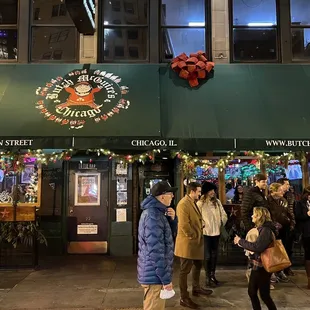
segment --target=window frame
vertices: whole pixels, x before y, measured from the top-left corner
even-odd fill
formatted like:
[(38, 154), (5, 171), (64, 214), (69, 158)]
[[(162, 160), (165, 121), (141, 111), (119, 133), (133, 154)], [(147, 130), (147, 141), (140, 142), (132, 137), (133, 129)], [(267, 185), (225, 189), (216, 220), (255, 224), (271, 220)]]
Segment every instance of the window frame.
[[(205, 50), (208, 60), (212, 61), (212, 13), (211, 0), (204, 0), (204, 11), (205, 15), (204, 26), (195, 26), (195, 27), (183, 25), (163, 25), (162, 22), (161, 14), (162, 0), (158, 0), (159, 10), (159, 59), (160, 63), (170, 63), (172, 59), (170, 60), (165, 58), (163, 54), (163, 29), (205, 29), (205, 35), (204, 35), (206, 50)], [(176, 56), (178, 55), (174, 55), (174, 57)], [(192, 51), (195, 52), (197, 51)]]
[(288, 6), (289, 14), (289, 26), (290, 36), (291, 42), (290, 47), (291, 62), (294, 63), (309, 63), (310, 61), (310, 56), (307, 60), (307, 58), (303, 59), (294, 59), (293, 56), (293, 49), (292, 51), (293, 41), (292, 30), (295, 29), (299, 29), (303, 30), (308, 29), (310, 30), (310, 24), (308, 25), (294, 25), (292, 24), (291, 15), (291, 4), (292, 0), (289, 0)]
[[(98, 6), (98, 26), (97, 33), (98, 31), (97, 42), (97, 62), (100, 63), (150, 63), (150, 42), (151, 24), (150, 22), (151, 18), (150, 14), (152, 14), (150, 8), (151, 4), (159, 0), (147, 0), (147, 6), (148, 10), (147, 19), (147, 24), (136, 25), (128, 24), (115, 24), (104, 25), (104, 1), (99, 1)], [(104, 53), (104, 29), (122, 30), (139, 29), (146, 29), (147, 40), (146, 41), (146, 59), (120, 59), (106, 60)], [(119, 10), (114, 12), (120, 12)], [(120, 6), (120, 11), (122, 8)]]
[[(234, 0), (228, 1), (229, 23), (229, 37), (230, 63), (234, 63), (238, 64), (243, 63), (253, 64), (258, 63), (282, 63), (282, 55), (281, 42), (282, 40), (281, 35), (280, 2), (280, 0), (276, 0), (276, 18), (277, 24), (274, 26), (263, 27), (259, 26), (252, 26), (240, 25), (234, 26), (234, 21), (233, 10)], [(256, 60), (250, 61), (252, 60), (235, 60), (234, 57), (234, 29), (256, 29), (254, 28), (267, 29), (276, 29), (276, 46), (277, 58), (274, 60)]]
[(17, 48), (17, 59), (0, 59), (0, 64), (5, 63), (18, 63), (19, 61), (19, 55), (20, 51), (19, 46), (19, 35), (20, 17), (20, 1), (22, 0), (17, 0), (17, 17), (16, 24), (0, 24), (0, 29), (3, 30), (16, 30), (17, 34), (17, 40), (16, 44)]
[[(73, 22), (71, 23), (73, 24), (63, 24), (55, 23), (51, 24), (47, 23), (45, 24), (37, 23), (37, 22), (34, 18), (34, 3), (32, 0), (30, 3), (30, 7), (29, 34), (29, 41), (28, 50), (29, 48), (28, 55), (28, 62), (31, 63), (79, 63), (79, 55), (80, 37), (76, 28)], [(75, 33), (76, 38), (75, 49), (75, 53), (76, 57), (74, 61), (63, 60), (43, 59), (33, 60), (32, 58), (32, 54), (33, 32), (35, 28), (44, 28), (42, 27), (49, 28), (53, 28), (64, 27), (73, 28)], [(60, 35), (64, 30), (59, 32), (58, 33), (57, 31), (58, 35), (57, 39), (59, 39)], [(58, 15), (60, 11), (60, 5), (58, 8)], [(58, 51), (62, 48), (57, 48)], [(57, 40), (56, 42), (62, 42)], [(50, 41), (51, 36), (51, 34), (49, 39)], [(55, 31), (54, 35), (57, 33)], [(42, 55), (42, 56), (47, 53), (47, 52)], [(52, 55), (53, 57), (53, 52)]]

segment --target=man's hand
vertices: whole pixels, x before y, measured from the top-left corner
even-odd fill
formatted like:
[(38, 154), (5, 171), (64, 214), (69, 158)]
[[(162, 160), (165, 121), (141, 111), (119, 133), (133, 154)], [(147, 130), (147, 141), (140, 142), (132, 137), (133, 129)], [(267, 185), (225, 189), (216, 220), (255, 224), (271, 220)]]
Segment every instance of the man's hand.
[(240, 237), (236, 235), (234, 238), (234, 243), (235, 245), (239, 245), (239, 242), (241, 238)]
[(176, 219), (175, 218), (175, 210), (173, 208), (169, 207), (168, 209), (167, 207), (167, 215), (171, 217), (172, 220)]
[(168, 291), (171, 291), (173, 289), (173, 285), (172, 282), (167, 285), (163, 285), (163, 288)]
[(310, 211), (309, 212), (308, 210), (307, 215), (310, 216)]

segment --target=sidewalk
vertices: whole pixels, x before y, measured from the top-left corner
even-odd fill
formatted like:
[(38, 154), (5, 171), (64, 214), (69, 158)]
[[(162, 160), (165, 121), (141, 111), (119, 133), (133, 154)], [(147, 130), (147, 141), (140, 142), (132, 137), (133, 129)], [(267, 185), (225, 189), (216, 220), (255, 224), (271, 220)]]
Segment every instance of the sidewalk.
[[(47, 310), (72, 310), (81, 309), (85, 310), (114, 309), (142, 309), (142, 291), (136, 280), (136, 263), (135, 258), (112, 258), (101, 256), (69, 256), (61, 259), (54, 258), (54, 260), (44, 264), (39, 270), (0, 271), (0, 309)], [(201, 305), (201, 309), (251, 309), (247, 292), (244, 270), (240, 268), (236, 270), (218, 270), (218, 278), (224, 282), (221, 287), (217, 288), (212, 296), (208, 298), (194, 298), (195, 301)], [(310, 291), (305, 289), (305, 275), (303, 271), (298, 271), (296, 276), (287, 284), (278, 284), (272, 294), (277, 305), (278, 309), (309, 309), (310, 299)], [(179, 306), (178, 273), (178, 267), (176, 264), (174, 279), (177, 296), (167, 302), (167, 309), (186, 309)]]

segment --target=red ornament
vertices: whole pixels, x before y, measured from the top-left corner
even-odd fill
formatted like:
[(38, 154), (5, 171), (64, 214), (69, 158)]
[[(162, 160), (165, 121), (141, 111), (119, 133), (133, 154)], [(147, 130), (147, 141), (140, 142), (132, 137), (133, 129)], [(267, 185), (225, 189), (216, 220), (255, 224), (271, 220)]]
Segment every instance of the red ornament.
[(206, 79), (209, 73), (213, 70), (214, 66), (214, 62), (208, 61), (206, 55), (203, 51), (199, 51), (196, 53), (191, 53), (189, 57), (184, 53), (181, 54), (172, 60), (171, 65), (172, 70), (179, 74), (179, 77), (188, 80), (190, 86), (195, 87), (199, 85), (199, 79)]

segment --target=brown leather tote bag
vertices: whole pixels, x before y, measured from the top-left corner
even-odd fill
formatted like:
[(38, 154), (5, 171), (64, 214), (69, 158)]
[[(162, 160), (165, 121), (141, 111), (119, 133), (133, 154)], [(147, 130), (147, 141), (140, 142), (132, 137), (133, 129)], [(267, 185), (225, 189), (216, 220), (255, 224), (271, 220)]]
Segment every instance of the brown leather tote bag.
[(291, 266), (291, 262), (289, 258), (281, 240), (276, 240), (275, 236), (273, 233), (274, 240), (268, 248), (262, 253), (261, 254), (261, 260), (264, 268), (267, 272), (271, 273), (275, 273), (283, 270)]

